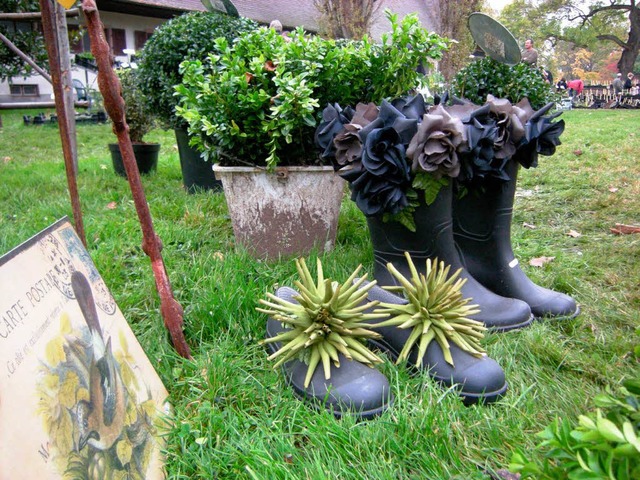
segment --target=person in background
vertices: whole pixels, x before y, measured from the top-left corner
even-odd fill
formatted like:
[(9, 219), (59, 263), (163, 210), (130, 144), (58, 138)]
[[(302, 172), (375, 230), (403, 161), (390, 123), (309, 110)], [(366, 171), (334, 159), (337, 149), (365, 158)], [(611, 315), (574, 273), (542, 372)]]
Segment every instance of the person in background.
[(538, 53), (533, 47), (533, 42), (531, 39), (527, 39), (524, 45), (524, 49), (521, 53), (522, 58), (522, 62), (523, 62), (532, 66), (536, 66), (538, 57)]
[(286, 41), (290, 42), (291, 40), (289, 36), (288, 32), (284, 31), (282, 23), (278, 20), (277, 19), (272, 21), (271, 22), (269, 26), (269, 27), (273, 29), (283, 37), (284, 37)]
[(629, 72), (623, 86), (624, 91), (625, 90), (630, 90), (632, 87), (632, 81), (634, 76), (633, 72)]
[(542, 69), (542, 74), (545, 81), (547, 83), (550, 85), (553, 85), (553, 76), (550, 70), (546, 69)]
[(583, 81), (579, 79), (575, 79), (568, 82), (567, 81), (567, 86), (569, 89), (569, 96), (571, 97), (580, 95), (584, 89), (584, 83)]
[(556, 85), (556, 91), (559, 93), (564, 93), (567, 89), (568, 88), (566, 80), (563, 76), (558, 82)]
[(622, 94), (623, 86), (622, 75), (621, 73), (617, 73), (616, 77), (613, 81), (612, 84), (613, 94), (617, 96), (621, 95)]

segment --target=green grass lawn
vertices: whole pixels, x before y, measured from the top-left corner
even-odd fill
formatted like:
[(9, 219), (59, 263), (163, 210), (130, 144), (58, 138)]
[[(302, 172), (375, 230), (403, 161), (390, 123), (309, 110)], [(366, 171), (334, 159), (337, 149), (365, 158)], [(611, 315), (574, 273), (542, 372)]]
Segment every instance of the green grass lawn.
[[(141, 249), (141, 234), (128, 183), (114, 174), (106, 144), (116, 139), (107, 125), (78, 125), (79, 187), (89, 253), (169, 391), (176, 421), (167, 439), (166, 455), (168, 478), (351, 479), (489, 479), (494, 471), (506, 467), (515, 448), (530, 452), (539, 441), (533, 436), (556, 417), (573, 419), (593, 407), (593, 397), (638, 372), (638, 359), (631, 353), (639, 338), (633, 332), (640, 324), (640, 234), (614, 236), (609, 229), (617, 223), (640, 225), (640, 112), (629, 110), (574, 110), (563, 113), (567, 126), (556, 155), (541, 158), (539, 168), (521, 171), (513, 227), (513, 247), (528, 275), (538, 284), (570, 294), (579, 302), (583, 313), (572, 322), (538, 322), (521, 331), (487, 335), (484, 346), (505, 370), (510, 390), (500, 402), (488, 407), (464, 407), (453, 392), (442, 391), (424, 374), (412, 377), (406, 368), (386, 361), (381, 368), (391, 381), (396, 404), (378, 419), (360, 423), (313, 411), (294, 398), (279, 372), (272, 369), (264, 349), (256, 343), (264, 334), (266, 317), (254, 310), (258, 299), (277, 285), (290, 284), (296, 273), (293, 261), (266, 263), (236, 251), (224, 197), (221, 193), (186, 194), (183, 190), (174, 132), (154, 131), (146, 139), (163, 143), (157, 172), (142, 179), (156, 230), (164, 244), (163, 254), (174, 292), (185, 311), (185, 334), (193, 353), (193, 362), (182, 359), (174, 353), (163, 325), (150, 262)], [(72, 216), (57, 126), (22, 126), (22, 111), (3, 112), (0, 134), (0, 256), (65, 215)], [(322, 256), (326, 274), (343, 280), (360, 263), (372, 273), (373, 258), (363, 214), (345, 197), (335, 250)], [(529, 267), (529, 259), (544, 256), (555, 258), (542, 267)]]

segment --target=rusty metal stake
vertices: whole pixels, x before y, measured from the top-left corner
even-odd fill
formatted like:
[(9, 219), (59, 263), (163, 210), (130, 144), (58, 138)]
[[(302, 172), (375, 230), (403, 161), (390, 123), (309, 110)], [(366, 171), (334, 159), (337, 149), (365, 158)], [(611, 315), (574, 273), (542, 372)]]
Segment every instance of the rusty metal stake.
[(76, 178), (76, 169), (74, 163), (74, 154), (73, 141), (71, 137), (70, 125), (65, 98), (60, 61), (60, 53), (56, 34), (54, 28), (54, 13), (49, 0), (40, 0), (40, 6), (42, 14), (42, 22), (46, 46), (50, 65), (51, 75), (59, 126), (69, 192), (71, 200), (76, 232), (86, 248), (86, 240)]
[(98, 66), (98, 85), (104, 99), (104, 106), (113, 123), (113, 130), (117, 137), (143, 235), (143, 251), (150, 257), (158, 291), (161, 301), (161, 312), (175, 348), (182, 357), (191, 358), (190, 351), (183, 334), (183, 309), (174, 297), (161, 254), (162, 245), (153, 228), (153, 224), (136, 163), (125, 117), (124, 101), (121, 95), (121, 84), (112, 68), (110, 48), (104, 37), (103, 27), (96, 4), (94, 0), (82, 0), (82, 10), (86, 18), (92, 51)]

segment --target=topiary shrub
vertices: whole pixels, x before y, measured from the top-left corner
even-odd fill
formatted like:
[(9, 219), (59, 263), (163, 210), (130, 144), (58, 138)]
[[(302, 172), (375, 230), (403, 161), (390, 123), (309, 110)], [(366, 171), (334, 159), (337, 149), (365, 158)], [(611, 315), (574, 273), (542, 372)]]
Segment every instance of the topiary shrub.
[(140, 91), (139, 76), (138, 70), (121, 68), (116, 70), (121, 86), (121, 94), (125, 102), (125, 117), (129, 130), (129, 135), (133, 143), (143, 143), (143, 138), (150, 130), (156, 126), (156, 117), (153, 112), (146, 103), (144, 94)]
[(180, 128), (186, 125), (184, 121), (176, 117), (174, 110), (178, 100), (174, 95), (174, 85), (181, 83), (182, 77), (179, 71), (179, 64), (185, 60), (205, 60), (210, 53), (218, 53), (215, 40), (219, 37), (223, 37), (229, 42), (242, 33), (253, 30), (259, 26), (253, 21), (245, 18), (237, 18), (218, 12), (192, 12), (172, 19), (158, 28), (147, 42), (140, 53), (139, 70), (141, 89), (145, 95), (149, 106), (157, 115), (159, 119), (166, 128)]
[(532, 67), (523, 63), (519, 63), (513, 66), (509, 66), (498, 62), (488, 57), (474, 61), (458, 72), (453, 79), (451, 91), (455, 95), (466, 99), (478, 105), (483, 105), (489, 93), (498, 98), (507, 98), (513, 105), (524, 98), (528, 98), (531, 105), (536, 110), (541, 108), (546, 104), (555, 100), (555, 95), (550, 85), (544, 81), (541, 70)]

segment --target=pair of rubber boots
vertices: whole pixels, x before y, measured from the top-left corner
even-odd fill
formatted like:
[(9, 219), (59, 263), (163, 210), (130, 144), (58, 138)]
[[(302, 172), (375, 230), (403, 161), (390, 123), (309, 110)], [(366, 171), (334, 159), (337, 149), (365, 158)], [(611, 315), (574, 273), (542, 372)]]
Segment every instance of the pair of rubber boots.
[[(462, 289), (463, 298), (469, 298), (481, 308), (479, 313), (471, 317), (495, 331), (506, 331), (527, 326), (536, 318), (569, 318), (578, 314), (579, 310), (574, 300), (568, 296), (535, 285), (520, 268), (512, 250), (510, 234), (513, 205), (519, 164), (512, 158), (506, 167), (510, 180), (486, 184), (481, 196), (470, 193), (459, 199), (453, 197), (451, 185), (442, 187), (434, 203), (426, 205), (423, 201), (415, 212), (416, 232), (412, 232), (397, 222), (384, 222), (378, 218), (367, 218), (375, 259), (374, 276), (380, 286), (395, 285), (396, 281), (386, 267), (391, 262), (405, 277), (410, 275), (404, 252), (409, 252), (416, 267), (424, 273), (426, 260), (438, 258), (451, 266), (451, 273), (462, 268), (460, 277), (467, 279)], [(308, 388), (302, 387), (307, 365), (299, 361), (289, 362), (285, 367), (285, 373), (297, 396), (321, 405), (338, 417), (347, 411), (367, 419), (385, 410), (393, 401), (387, 379), (380, 372), (342, 357), (340, 368), (333, 368), (331, 381), (326, 381), (321, 369), (317, 369)], [(504, 372), (497, 362), (487, 356), (477, 358), (451, 344), (455, 368), (447, 363), (438, 344), (432, 341), (422, 361), (422, 369), (443, 386), (455, 388), (465, 404), (490, 403), (500, 398), (508, 390)], [(383, 338), (371, 343), (396, 360), (411, 331), (390, 326), (377, 329)], [(369, 299), (392, 303), (402, 303), (406, 301), (376, 286), (370, 290)], [(270, 318), (267, 328), (267, 336), (277, 335), (282, 326)], [(286, 287), (278, 291), (278, 295), (292, 300), (296, 292)], [(409, 363), (415, 364), (416, 352), (409, 357)]]

